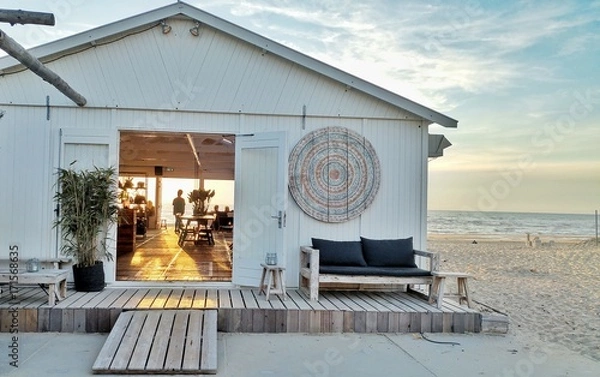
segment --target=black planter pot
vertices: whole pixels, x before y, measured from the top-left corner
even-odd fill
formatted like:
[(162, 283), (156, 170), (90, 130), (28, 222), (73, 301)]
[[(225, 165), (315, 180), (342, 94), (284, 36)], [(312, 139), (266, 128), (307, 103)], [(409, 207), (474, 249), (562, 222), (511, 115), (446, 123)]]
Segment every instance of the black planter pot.
[(99, 261), (96, 264), (88, 267), (80, 267), (77, 265), (72, 265), (75, 287), (76, 291), (87, 292), (97, 292), (103, 290), (105, 286), (105, 278), (103, 266), (103, 262)]

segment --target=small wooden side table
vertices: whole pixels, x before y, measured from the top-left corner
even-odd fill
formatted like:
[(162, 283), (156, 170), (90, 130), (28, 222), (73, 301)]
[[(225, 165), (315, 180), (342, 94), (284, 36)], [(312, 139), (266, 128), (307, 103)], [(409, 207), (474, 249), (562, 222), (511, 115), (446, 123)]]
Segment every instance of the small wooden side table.
[(37, 284), (45, 291), (44, 285), (48, 285), (48, 302), (49, 306), (55, 306), (56, 299), (61, 300), (66, 299), (67, 291), (66, 282), (69, 270), (51, 269), (43, 269), (37, 272), (32, 272), (20, 271), (16, 276), (19, 281), (13, 280), (15, 275), (11, 272), (5, 271), (0, 271), (0, 283), (8, 283), (13, 282), (17, 284)]
[(283, 299), (286, 300), (286, 292), (285, 281), (283, 275), (285, 268), (277, 265), (269, 265), (261, 263), (263, 270), (259, 287), (259, 295), (264, 292), (266, 296), (266, 300), (269, 300), (270, 293), (276, 294), (280, 294)]
[(438, 308), (442, 307), (444, 295), (445, 295), (445, 283), (446, 278), (456, 278), (458, 293), (451, 293), (446, 295), (457, 298), (459, 304), (466, 303), (469, 308), (472, 308), (472, 303), (468, 289), (468, 278), (471, 276), (467, 273), (459, 272), (435, 271), (432, 272), (433, 280), (429, 302), (431, 304), (436, 303)]

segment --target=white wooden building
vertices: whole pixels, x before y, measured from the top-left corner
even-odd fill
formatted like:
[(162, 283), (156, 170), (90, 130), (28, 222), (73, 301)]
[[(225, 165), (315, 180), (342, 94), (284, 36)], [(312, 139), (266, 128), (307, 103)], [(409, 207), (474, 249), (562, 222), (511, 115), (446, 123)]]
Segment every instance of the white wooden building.
[[(77, 160), (76, 167), (119, 166), (121, 173), (140, 173), (151, 177), (160, 172), (154, 167), (179, 165), (172, 172), (162, 171), (162, 177), (235, 179), (235, 211), (233, 285), (255, 285), (265, 250), (275, 250), (287, 270), (287, 286), (298, 285), (299, 245), (309, 244), (312, 237), (355, 241), (360, 235), (371, 238), (396, 238), (414, 236), (415, 248), (426, 248), (428, 127), (432, 123), (455, 128), (458, 121), (186, 4), (179, 2), (29, 50), (88, 100), (82, 108), (9, 56), (0, 59), (0, 142), (0, 243), (4, 255), (17, 245), (22, 263), (31, 257), (52, 258), (59, 255), (59, 239), (52, 225), (56, 215), (54, 199), (56, 169)], [(287, 191), (289, 151), (308, 133), (326, 127), (342, 127), (358, 133), (371, 143), (379, 157), (381, 180), (376, 197), (360, 216), (344, 222), (327, 223), (306, 215)], [(203, 161), (203, 147), (225, 135), (235, 136), (235, 147), (219, 161)], [(280, 214), (287, 214), (284, 228), (263, 219)], [(105, 263), (107, 281), (115, 284), (115, 264)], [(139, 140), (154, 137), (166, 142), (150, 149)], [(164, 151), (178, 154), (162, 161)], [(184, 151), (190, 157), (180, 158)]]

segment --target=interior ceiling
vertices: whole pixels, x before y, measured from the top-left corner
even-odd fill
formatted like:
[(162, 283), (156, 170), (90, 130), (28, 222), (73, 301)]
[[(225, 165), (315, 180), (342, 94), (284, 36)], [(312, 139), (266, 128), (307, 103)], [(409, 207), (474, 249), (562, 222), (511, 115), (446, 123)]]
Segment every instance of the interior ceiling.
[(121, 131), (120, 136), (119, 175), (137, 175), (154, 176), (162, 169), (162, 176), (168, 178), (196, 178), (226, 180), (234, 180), (234, 164), (235, 140), (233, 135), (196, 133), (148, 132), (130, 131)]

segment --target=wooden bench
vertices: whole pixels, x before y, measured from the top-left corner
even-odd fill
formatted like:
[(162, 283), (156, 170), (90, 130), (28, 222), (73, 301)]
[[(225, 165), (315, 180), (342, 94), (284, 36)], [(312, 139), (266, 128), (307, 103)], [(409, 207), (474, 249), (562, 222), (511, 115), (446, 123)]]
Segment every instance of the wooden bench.
[(67, 290), (66, 281), (69, 271), (70, 270), (56, 269), (43, 269), (36, 272), (28, 272), (19, 270), (16, 274), (12, 271), (8, 271), (6, 270), (0, 271), (0, 284), (16, 284), (21, 285), (32, 284), (36, 284), (43, 288), (47, 285), (48, 287), (48, 304), (53, 307), (56, 299), (61, 300), (66, 299)]
[(428, 270), (430, 274), (426, 276), (384, 276), (362, 275), (358, 274), (352, 275), (324, 273), (320, 273), (319, 250), (309, 246), (300, 246), (300, 289), (312, 300), (318, 300), (319, 290), (320, 284), (327, 283), (335, 283), (336, 285), (353, 284), (360, 284), (371, 285), (375, 284), (396, 285), (405, 285), (409, 288), (414, 285), (428, 285), (427, 295), (431, 294), (431, 286), (433, 282), (433, 272), (438, 269), (439, 261), (439, 257), (437, 253), (417, 250), (413, 251), (416, 256), (427, 258), (429, 262)]

